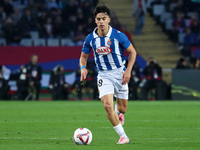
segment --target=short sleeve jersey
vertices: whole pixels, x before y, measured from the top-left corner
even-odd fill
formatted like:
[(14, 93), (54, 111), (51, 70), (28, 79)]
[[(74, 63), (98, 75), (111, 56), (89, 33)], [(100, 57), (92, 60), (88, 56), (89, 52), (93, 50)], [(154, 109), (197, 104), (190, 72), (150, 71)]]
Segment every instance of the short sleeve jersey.
[(91, 50), (92, 49), (94, 53), (94, 57), (96, 65), (99, 71), (100, 70), (113, 70), (121, 67), (124, 66), (125, 60), (124, 61), (123, 51), (129, 47), (131, 43), (125, 34), (109, 26), (109, 30), (106, 36), (102, 37), (98, 36), (96, 33), (97, 28), (93, 29), (95, 30), (87, 36), (83, 45), (82, 52), (86, 54), (89, 54)]

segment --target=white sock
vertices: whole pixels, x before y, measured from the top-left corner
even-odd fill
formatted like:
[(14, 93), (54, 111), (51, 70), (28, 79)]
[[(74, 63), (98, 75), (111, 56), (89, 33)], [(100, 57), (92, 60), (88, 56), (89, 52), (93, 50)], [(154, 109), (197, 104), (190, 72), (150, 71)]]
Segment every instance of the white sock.
[(118, 116), (120, 113), (117, 108), (117, 104), (115, 104), (115, 111), (117, 114)]
[(117, 133), (120, 137), (123, 137), (128, 138), (125, 132), (123, 127), (122, 126), (120, 122), (117, 126), (114, 126), (114, 128)]

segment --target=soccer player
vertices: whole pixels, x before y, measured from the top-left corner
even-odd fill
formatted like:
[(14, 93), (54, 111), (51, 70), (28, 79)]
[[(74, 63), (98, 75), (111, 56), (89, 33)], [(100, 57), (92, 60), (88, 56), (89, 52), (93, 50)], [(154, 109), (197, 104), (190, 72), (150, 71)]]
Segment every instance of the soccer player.
[[(93, 50), (95, 62), (98, 70), (97, 82), (99, 93), (99, 97), (101, 100), (105, 109), (108, 118), (117, 133), (119, 134), (120, 138), (117, 144), (124, 144), (129, 143), (129, 139), (124, 130), (122, 126), (124, 122), (124, 114), (127, 110), (128, 96), (128, 83), (130, 79), (132, 67), (135, 61), (136, 56), (136, 52), (131, 43), (125, 34), (109, 26), (110, 18), (110, 10), (105, 6), (97, 6), (94, 11), (95, 22), (97, 25), (93, 32), (88, 35), (85, 40), (80, 57), (81, 81), (86, 80), (87, 72), (86, 68), (88, 56), (92, 48)], [(129, 54), (129, 60), (127, 68), (124, 67), (125, 61), (123, 55), (124, 48)], [(115, 105), (115, 111), (113, 108), (113, 94), (117, 100), (117, 105)]]

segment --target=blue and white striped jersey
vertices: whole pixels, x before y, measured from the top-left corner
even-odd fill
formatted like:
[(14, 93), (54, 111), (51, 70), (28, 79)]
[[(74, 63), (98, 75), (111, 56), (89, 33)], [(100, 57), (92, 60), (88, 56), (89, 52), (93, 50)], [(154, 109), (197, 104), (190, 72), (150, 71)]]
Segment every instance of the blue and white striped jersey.
[(98, 69), (101, 70), (111, 70), (119, 68), (123, 66), (124, 66), (125, 62), (123, 55), (123, 51), (129, 47), (131, 43), (125, 34), (109, 26), (109, 30), (106, 36), (102, 37), (98, 36), (95, 31), (97, 30), (97, 28), (93, 29), (95, 30), (87, 36), (83, 45), (82, 52), (86, 54), (89, 54), (91, 50), (92, 49), (93, 49), (95, 62)]

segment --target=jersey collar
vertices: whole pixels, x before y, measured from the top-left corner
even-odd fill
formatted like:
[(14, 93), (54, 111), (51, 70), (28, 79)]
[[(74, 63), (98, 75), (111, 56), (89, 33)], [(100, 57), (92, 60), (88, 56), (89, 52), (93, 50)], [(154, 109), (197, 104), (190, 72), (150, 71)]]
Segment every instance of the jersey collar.
[[(112, 32), (112, 28), (109, 24), (109, 30), (107, 34), (105, 35), (108, 37), (110, 37)], [(96, 27), (93, 32), (93, 34), (94, 38), (95, 38), (99, 37), (97, 33), (96, 35), (96, 29), (97, 31), (98, 27)]]

